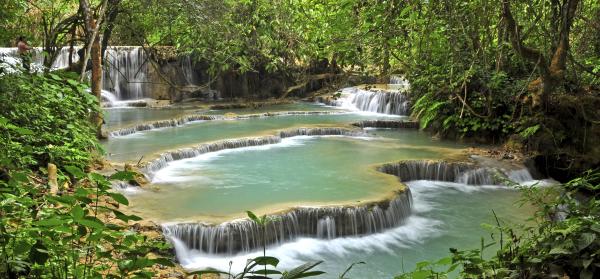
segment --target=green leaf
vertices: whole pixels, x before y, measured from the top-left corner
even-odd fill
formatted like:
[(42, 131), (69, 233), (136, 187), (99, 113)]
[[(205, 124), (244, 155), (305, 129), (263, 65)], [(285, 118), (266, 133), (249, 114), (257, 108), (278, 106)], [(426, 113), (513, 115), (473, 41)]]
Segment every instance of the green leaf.
[(128, 199), (123, 195), (119, 193), (109, 193), (110, 196), (117, 202), (124, 205), (129, 205)]
[(260, 224), (260, 220), (254, 213), (250, 211), (246, 211), (248, 217), (255, 222)]
[(312, 276), (316, 276), (324, 273), (325, 272), (318, 271), (308, 272), (309, 270), (322, 263), (324, 261), (318, 261), (316, 262), (309, 262), (301, 265), (293, 269), (286, 273), (285, 272), (281, 278), (282, 279), (292, 279), (303, 278)]
[(423, 268), (431, 265), (431, 263), (427, 261), (421, 261), (416, 264), (416, 269), (418, 270), (423, 269)]
[(582, 233), (579, 238), (577, 242), (577, 247), (579, 252), (580, 251), (586, 248), (591, 244), (593, 243), (596, 238), (596, 235), (591, 233)]
[(64, 220), (63, 220), (56, 218), (51, 218), (49, 219), (40, 220), (34, 223), (36, 224), (36, 225), (45, 227), (49, 227), (56, 226), (60, 225), (64, 223)]
[(259, 257), (252, 259), (259, 265), (270, 265), (275, 267), (278, 265), (279, 261), (277, 258), (268, 256), (261, 256), (263, 257)]
[(445, 257), (447, 258), (443, 258), (437, 261), (435, 264), (440, 265), (448, 265), (452, 264), (452, 258), (450, 257)]
[(78, 220), (77, 219), (77, 223), (78, 223), (89, 228), (91, 228), (99, 230), (104, 230), (105, 228), (104, 224), (99, 221), (95, 220), (92, 219), (88, 217), (89, 218)]
[(77, 205), (72, 208), (70, 213), (73, 217), (75, 220), (79, 220), (83, 218), (84, 216), (84, 211), (81, 207)]
[(18, 241), (13, 249), (14, 254), (16, 255), (20, 255), (30, 250), (32, 246), (31, 244), (26, 241), (22, 240), (20, 241)]
[(279, 274), (283, 274), (280, 271), (268, 269), (267, 270), (261, 269), (260, 269), (256, 271), (251, 272), (254, 274), (265, 275)]
[(25, 183), (29, 182), (29, 178), (28, 177), (25, 173), (21, 172), (13, 172), (15, 173), (11, 173), (11, 179), (17, 182)]
[(411, 273), (412, 277), (412, 279), (425, 279), (429, 278), (432, 274), (431, 270), (418, 270)]
[(142, 220), (142, 218), (138, 216), (134, 215), (127, 215), (117, 210), (112, 209), (112, 211), (118, 219), (119, 219), (125, 222), (132, 221), (137, 221)]
[(77, 178), (81, 178), (85, 177), (85, 173), (79, 168), (74, 166), (65, 166), (64, 168), (72, 175)]
[(118, 180), (127, 181), (135, 179), (135, 174), (134, 172), (124, 171), (120, 171), (110, 176), (110, 179), (113, 180)]

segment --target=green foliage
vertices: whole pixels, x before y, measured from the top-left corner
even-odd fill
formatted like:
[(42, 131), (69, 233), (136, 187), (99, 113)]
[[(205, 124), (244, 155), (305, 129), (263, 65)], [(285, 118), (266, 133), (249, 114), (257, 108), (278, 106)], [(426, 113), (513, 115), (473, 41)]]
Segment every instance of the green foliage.
[(519, 135), (525, 139), (529, 138), (530, 137), (536, 133), (539, 129), (540, 127), (539, 123), (538, 125), (533, 125), (535, 126), (528, 127), (522, 130), (519, 134)]
[[(169, 247), (163, 242), (149, 239), (126, 226), (127, 222), (142, 220), (138, 216), (126, 214), (118, 210), (118, 204), (127, 205), (129, 201), (121, 194), (112, 192), (109, 179), (100, 174), (84, 171), (90, 164), (98, 145), (90, 120), (92, 113), (98, 112), (98, 103), (95, 97), (86, 92), (87, 87), (74, 80), (68, 73), (55, 73), (49, 74), (17, 74), (0, 76), (0, 169), (0, 266), (0, 278), (121, 278), (126, 277), (151, 278), (153, 265), (172, 265), (170, 260), (160, 257), (146, 257)], [(47, 163), (55, 163), (58, 168), (58, 185), (62, 186), (58, 193), (52, 193), (44, 177)], [(133, 174), (123, 172), (112, 175), (113, 179), (130, 179)]]
[(450, 249), (452, 255), (437, 262), (423, 262), (416, 265), (416, 270), (399, 276), (396, 278), (447, 278), (458, 266), (462, 278), (541, 278), (553, 273), (560, 277), (579, 278), (591, 278), (600, 271), (600, 206), (597, 191), (600, 187), (600, 172), (588, 171), (580, 177), (564, 184), (562, 188), (541, 188), (534, 186), (521, 186), (525, 201), (539, 207), (535, 215), (538, 221), (535, 226), (525, 229), (523, 235), (519, 235), (511, 228), (499, 224), (490, 227), (498, 232), (491, 237), (500, 243), (500, 248), (490, 260), (483, 257), (483, 251), (495, 243), (485, 244), (482, 239), (480, 248), (466, 251)]
[[(46, 278), (118, 278), (129, 277), (152, 278), (151, 267), (157, 264), (164, 265), (172, 265), (170, 260), (160, 257), (148, 258), (147, 254), (167, 248), (163, 242), (150, 241), (144, 236), (107, 219), (114, 219), (126, 224), (130, 220), (140, 220), (138, 216), (125, 214), (109, 204), (127, 204), (127, 200), (122, 195), (111, 192), (111, 185), (108, 179), (96, 173), (85, 173), (76, 167), (68, 170), (78, 173), (77, 187), (60, 195), (48, 193), (46, 186), (39, 184), (32, 179), (33, 174), (27, 171), (8, 171), (8, 179), (0, 181), (0, 233), (0, 258), (4, 259), (0, 267), (0, 277), (5, 278), (27, 277)], [(68, 177), (60, 176), (59, 184), (67, 183)]]
[(60, 166), (74, 166), (81, 169), (88, 165), (92, 159), (91, 152), (99, 148), (94, 129), (89, 125), (91, 114), (99, 111), (98, 102), (94, 96), (86, 92), (87, 86), (76, 81), (74, 76), (67, 74), (54, 73), (48, 74), (21, 75), (17, 74), (0, 76), (0, 147), (3, 151), (1, 155), (0, 165), (16, 168), (26, 168), (40, 166), (44, 166), (48, 163), (54, 163)]

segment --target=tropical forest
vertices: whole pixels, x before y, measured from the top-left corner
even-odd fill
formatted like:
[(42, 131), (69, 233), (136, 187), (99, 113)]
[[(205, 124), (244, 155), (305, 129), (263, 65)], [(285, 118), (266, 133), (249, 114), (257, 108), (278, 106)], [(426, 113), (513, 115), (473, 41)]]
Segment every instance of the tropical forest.
[(31, 0), (0, 0), (0, 278), (62, 278), (295, 279), (299, 278), (354, 279), (535, 278), (600, 279), (600, 0)]

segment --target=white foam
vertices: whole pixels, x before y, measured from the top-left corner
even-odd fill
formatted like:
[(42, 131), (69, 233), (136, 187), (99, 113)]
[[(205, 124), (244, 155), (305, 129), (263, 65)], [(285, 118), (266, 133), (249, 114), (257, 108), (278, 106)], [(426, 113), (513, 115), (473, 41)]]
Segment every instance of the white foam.
[[(408, 219), (405, 225), (381, 233), (359, 237), (349, 237), (330, 240), (303, 238), (275, 247), (267, 248), (266, 255), (277, 257), (280, 261), (278, 268), (288, 269), (304, 263), (303, 258), (319, 259), (326, 255), (346, 256), (358, 253), (370, 253), (378, 251), (394, 255), (394, 248), (405, 248), (410, 247), (417, 243), (422, 243), (429, 238), (439, 235), (441, 222), (421, 217), (413, 216)], [(226, 257), (205, 254), (195, 250), (188, 250), (180, 241), (171, 239), (177, 253), (177, 258), (185, 269), (192, 270), (198, 270), (208, 268), (212, 268), (227, 271), (231, 260), (232, 268), (233, 273), (242, 271), (247, 259), (262, 256), (262, 251)]]

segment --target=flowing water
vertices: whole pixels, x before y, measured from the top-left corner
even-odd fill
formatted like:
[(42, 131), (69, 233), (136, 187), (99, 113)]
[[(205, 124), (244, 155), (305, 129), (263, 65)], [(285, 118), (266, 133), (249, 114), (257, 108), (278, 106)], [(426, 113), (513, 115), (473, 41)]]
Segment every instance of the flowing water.
[[(317, 269), (328, 271), (322, 278), (337, 278), (352, 262), (365, 261), (349, 273), (350, 278), (390, 278), (406, 270), (412, 270), (417, 262), (448, 256), (448, 248), (478, 248), (481, 236), (490, 242), (489, 233), (481, 228), (480, 223), (494, 223), (493, 209), (503, 221), (521, 223), (531, 215), (531, 209), (517, 207), (518, 192), (495, 182), (492, 175), (499, 173), (514, 181), (523, 182), (533, 180), (529, 172), (522, 168), (485, 168), (463, 163), (446, 163), (438, 160), (461, 158), (466, 146), (453, 142), (433, 140), (425, 133), (409, 129), (352, 129), (349, 123), (367, 120), (389, 120), (367, 123), (388, 124), (390, 120), (406, 120), (404, 116), (379, 114), (406, 114), (407, 99), (399, 90), (395, 96), (345, 91), (349, 94), (341, 99), (350, 111), (309, 104), (294, 104), (250, 109), (202, 111), (210, 116), (180, 118), (195, 112), (190, 110), (164, 109), (109, 109), (107, 121), (114, 128), (167, 118), (188, 119), (148, 125), (147, 130), (116, 134), (104, 143), (111, 161), (137, 161), (142, 155), (148, 164), (144, 170), (152, 182), (148, 187), (125, 189), (131, 204), (128, 210), (143, 217), (163, 222), (163, 232), (174, 245), (178, 260), (188, 270), (208, 268), (228, 270), (231, 261), (233, 271), (240, 271), (248, 258), (261, 255), (260, 248), (264, 240), (268, 245), (267, 254), (281, 259), (280, 268), (291, 268), (306, 261), (325, 260)], [(252, 210), (259, 214), (277, 213), (279, 217), (269, 225), (265, 234), (253, 223), (243, 219), (246, 210)], [(272, 113), (283, 110), (313, 112), (288, 114)], [(222, 117), (227, 113), (239, 115), (254, 114), (254, 117)], [(407, 181), (408, 190), (398, 182)], [(402, 78), (394, 81), (405, 87)], [(301, 130), (297, 127), (322, 127)], [(356, 98), (361, 94), (371, 97)]]
[(344, 125), (366, 119), (401, 119), (397, 116), (373, 115), (365, 115), (354, 113), (344, 114), (312, 115), (297, 115), (266, 117), (244, 120), (197, 121), (176, 127), (141, 132), (126, 136), (112, 138), (104, 143), (105, 148), (108, 154), (108, 159), (115, 161), (137, 161), (142, 155), (156, 154), (162, 151), (197, 143), (232, 138), (271, 134), (277, 130), (294, 127), (317, 125)]
[[(443, 153), (456, 151), (456, 144), (432, 142), (424, 133), (408, 130), (390, 137), (380, 137), (371, 133), (364, 137), (316, 137), (312, 136), (286, 138), (278, 143), (267, 145), (224, 150), (174, 162), (154, 173), (153, 182), (156, 192), (146, 192), (142, 195), (132, 197), (135, 204), (148, 204), (145, 206), (141, 205), (139, 212), (143, 214), (150, 212), (153, 204), (177, 204), (166, 211), (156, 207), (154, 217), (162, 220), (185, 219), (197, 220), (196, 216), (210, 216), (216, 218), (231, 219), (231, 215), (237, 217), (246, 210), (255, 210), (267, 207), (275, 207), (300, 201), (304, 204), (325, 204), (345, 202), (355, 202), (379, 196), (399, 187), (390, 183), (390, 176), (374, 171), (374, 164), (403, 159), (431, 159), (440, 158)], [(245, 197), (233, 203), (230, 202), (232, 197)]]

